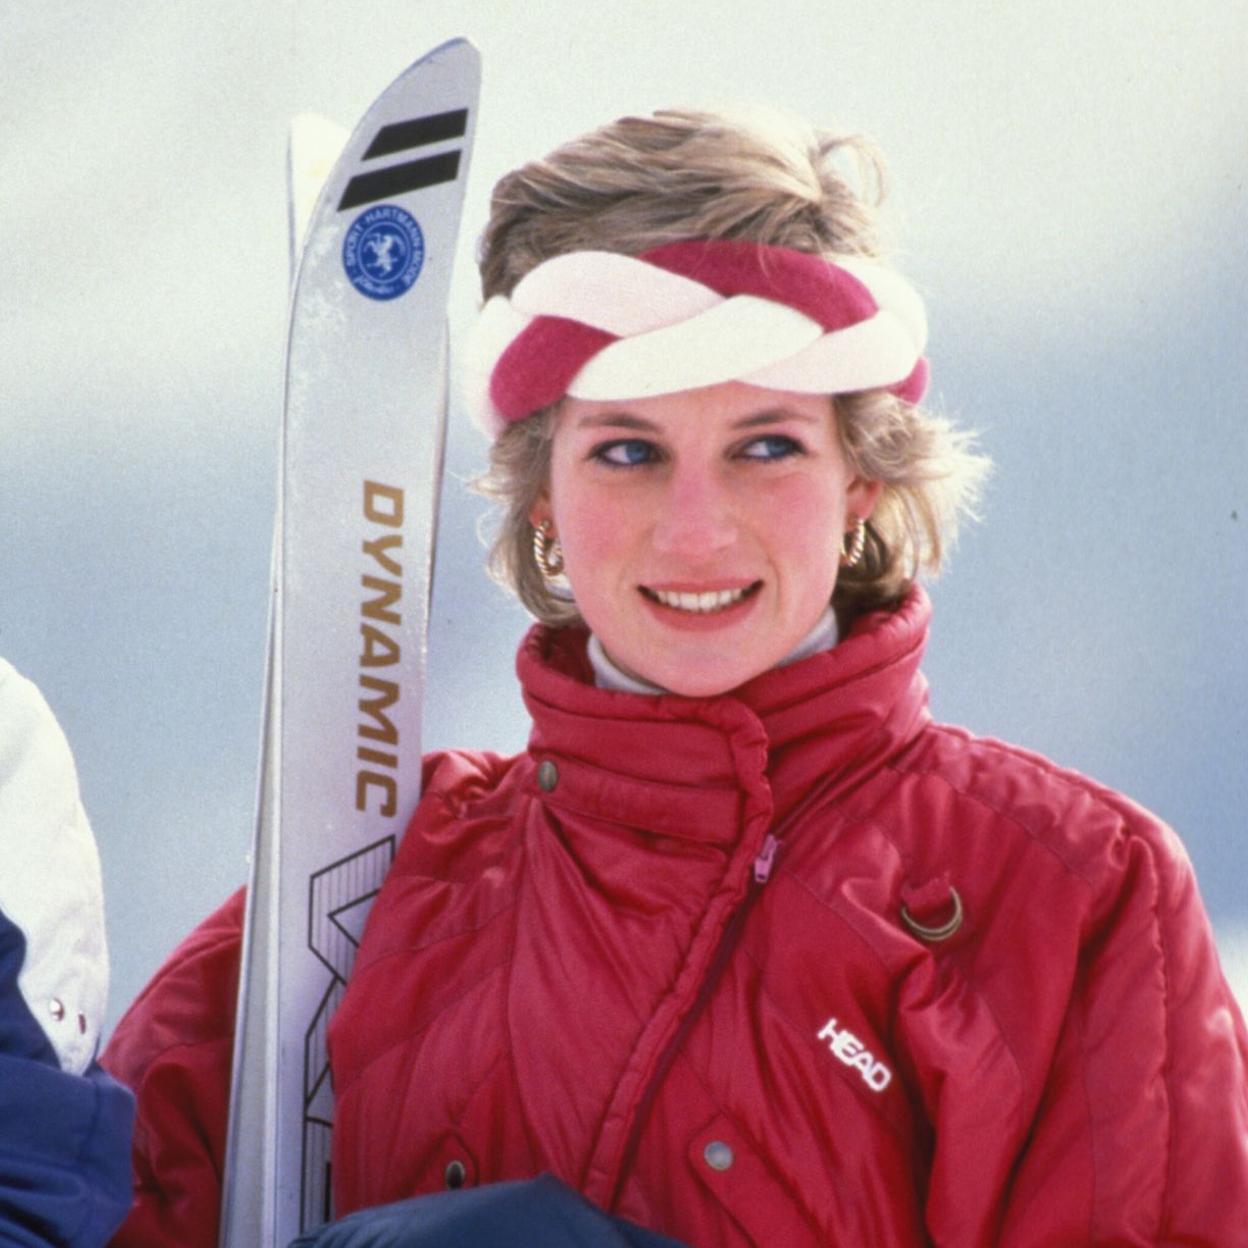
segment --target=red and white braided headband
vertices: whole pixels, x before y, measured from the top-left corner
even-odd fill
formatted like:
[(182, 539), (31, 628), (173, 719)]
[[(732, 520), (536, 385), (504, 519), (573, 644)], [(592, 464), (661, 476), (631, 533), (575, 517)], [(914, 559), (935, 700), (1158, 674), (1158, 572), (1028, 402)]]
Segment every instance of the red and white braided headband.
[(884, 265), (856, 258), (829, 259), (803, 252), (736, 240), (703, 240), (668, 244), (633, 257), (602, 251), (566, 252), (535, 267), (516, 286), (510, 297), (496, 296), (486, 303), (470, 342), (467, 367), (473, 416), (492, 435), (567, 395), (592, 400), (638, 399), (736, 380), (771, 389), (833, 395), (882, 387), (913, 403), (927, 388), (926, 323), (921, 299), (901, 276)]

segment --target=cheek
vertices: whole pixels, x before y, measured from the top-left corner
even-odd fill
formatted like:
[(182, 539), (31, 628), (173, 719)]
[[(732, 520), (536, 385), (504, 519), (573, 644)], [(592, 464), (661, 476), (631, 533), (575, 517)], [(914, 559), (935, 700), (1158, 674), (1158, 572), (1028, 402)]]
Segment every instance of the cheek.
[(769, 540), (777, 554), (790, 563), (807, 564), (822, 571), (831, 559), (834, 567), (839, 558), (840, 535), (846, 510), (843, 494), (828, 489), (823, 482), (809, 481), (794, 482), (794, 487), (775, 498), (767, 509)]
[(603, 560), (626, 547), (630, 528), (635, 522), (635, 508), (631, 508), (611, 491), (585, 487), (583, 483), (563, 481), (563, 489), (552, 489), (552, 507), (555, 525), (565, 554), (574, 567), (598, 568)]

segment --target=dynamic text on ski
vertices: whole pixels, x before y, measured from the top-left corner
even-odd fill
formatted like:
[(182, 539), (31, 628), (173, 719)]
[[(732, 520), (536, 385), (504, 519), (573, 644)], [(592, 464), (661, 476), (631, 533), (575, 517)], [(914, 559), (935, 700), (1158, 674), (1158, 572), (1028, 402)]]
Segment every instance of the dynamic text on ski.
[[(355, 791), (355, 808), (363, 813), (372, 808), (387, 818), (397, 813), (397, 774), (399, 763), (400, 730), (389, 712), (402, 698), (398, 675), (402, 655), (398, 631), (401, 624), (402, 566), (404, 495), (400, 488), (365, 480), (363, 492), (363, 513), (365, 520), (384, 531), (362, 541), (362, 552), (371, 562), (361, 577), (359, 691)], [(394, 669), (384, 676), (383, 669)]]

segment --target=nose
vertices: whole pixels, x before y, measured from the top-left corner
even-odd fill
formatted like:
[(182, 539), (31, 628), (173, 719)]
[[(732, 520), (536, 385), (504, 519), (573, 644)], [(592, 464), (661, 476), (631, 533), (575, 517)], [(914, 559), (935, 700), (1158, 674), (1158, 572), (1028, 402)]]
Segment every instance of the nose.
[(726, 483), (707, 467), (686, 465), (676, 468), (668, 479), (659, 501), (659, 511), (653, 531), (653, 543), (657, 553), (690, 561), (702, 561), (731, 547), (737, 539), (737, 526), (733, 501)]

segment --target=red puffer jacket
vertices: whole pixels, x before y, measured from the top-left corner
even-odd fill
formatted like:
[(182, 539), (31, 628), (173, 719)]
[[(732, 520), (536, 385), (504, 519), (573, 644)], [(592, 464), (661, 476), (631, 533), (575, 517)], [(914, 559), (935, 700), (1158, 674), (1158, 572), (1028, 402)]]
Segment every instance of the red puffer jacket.
[[(867, 616), (835, 650), (760, 677), (732, 695), (708, 700), (639, 697), (591, 688), (582, 633), (534, 629), (517, 662), (534, 725), (529, 752), (515, 759), (453, 753), (428, 760), (425, 797), (376, 904), (330, 1041), (338, 1102), (333, 1171), (341, 1211), (443, 1188), (552, 1171), (610, 1210), (703, 1248), (749, 1245), (1231, 1245), (1248, 1240), (1248, 1035), (1222, 977), (1188, 862), (1174, 835), (1130, 801), (1030, 754), (930, 723), (919, 665), (929, 613), (918, 591), (898, 611)], [(191, 1245), (216, 1201), (239, 909), (236, 902), (186, 946), (119, 1027), (106, 1061), (139, 1091), (139, 1206), (117, 1243)]]

